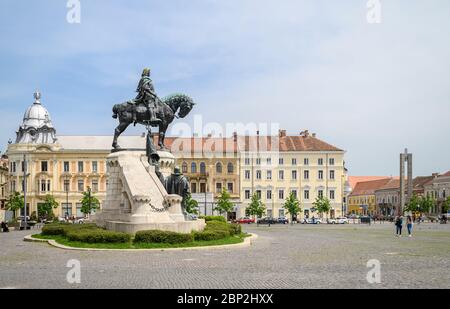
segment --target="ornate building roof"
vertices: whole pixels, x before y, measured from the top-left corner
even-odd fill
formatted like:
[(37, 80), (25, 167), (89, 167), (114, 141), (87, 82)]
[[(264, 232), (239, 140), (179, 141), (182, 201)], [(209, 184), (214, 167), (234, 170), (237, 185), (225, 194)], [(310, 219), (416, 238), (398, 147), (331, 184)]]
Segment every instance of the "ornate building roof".
[(17, 134), (16, 143), (23, 144), (53, 144), (57, 142), (56, 131), (52, 123), (49, 112), (47, 110), (40, 102), (41, 94), (37, 91), (34, 95), (35, 101), (27, 110), (24, 115), (22, 124), (16, 134)]

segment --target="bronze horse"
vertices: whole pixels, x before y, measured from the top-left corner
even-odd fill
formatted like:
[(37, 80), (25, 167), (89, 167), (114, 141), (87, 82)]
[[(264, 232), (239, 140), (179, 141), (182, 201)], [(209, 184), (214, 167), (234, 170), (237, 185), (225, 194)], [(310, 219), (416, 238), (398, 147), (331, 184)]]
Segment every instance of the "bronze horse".
[(133, 113), (136, 112), (136, 122), (143, 125), (153, 127), (159, 126), (159, 134), (158, 145), (161, 149), (165, 149), (164, 140), (168, 126), (172, 123), (175, 118), (185, 118), (191, 111), (195, 104), (191, 98), (182, 94), (173, 94), (161, 100), (158, 99), (156, 113), (156, 117), (160, 119), (161, 123), (150, 123), (150, 114), (146, 106), (141, 104), (137, 105), (131, 104), (128, 102), (114, 105), (113, 110), (113, 118), (119, 119), (120, 123), (115, 130), (114, 140), (112, 146), (115, 149), (120, 149), (118, 142), (118, 138), (134, 121)]

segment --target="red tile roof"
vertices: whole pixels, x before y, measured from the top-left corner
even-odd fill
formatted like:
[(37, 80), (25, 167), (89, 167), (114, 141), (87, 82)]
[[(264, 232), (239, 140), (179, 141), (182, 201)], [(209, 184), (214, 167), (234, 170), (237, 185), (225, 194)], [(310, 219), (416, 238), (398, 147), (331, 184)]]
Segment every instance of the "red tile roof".
[[(351, 188), (354, 189), (357, 183), (362, 182), (372, 181), (377, 180), (383, 179), (390, 178), (389, 176), (349, 176), (348, 178)], [(395, 180), (395, 177), (394, 178)]]
[(371, 195), (375, 193), (375, 191), (384, 186), (392, 179), (390, 178), (383, 178), (385, 179), (372, 180), (374, 181), (358, 182), (350, 195), (350, 196), (365, 195)]

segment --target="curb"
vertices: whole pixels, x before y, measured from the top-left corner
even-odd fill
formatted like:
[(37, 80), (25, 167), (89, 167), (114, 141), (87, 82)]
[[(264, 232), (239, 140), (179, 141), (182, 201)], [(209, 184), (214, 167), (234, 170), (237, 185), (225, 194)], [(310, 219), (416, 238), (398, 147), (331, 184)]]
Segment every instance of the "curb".
[(70, 247), (59, 244), (54, 240), (49, 239), (51, 240), (33, 238), (31, 234), (24, 237), (24, 241), (29, 242), (36, 242), (43, 243), (45, 242), (54, 247), (65, 250), (78, 251), (95, 251), (118, 252), (151, 252), (174, 251), (181, 251), (202, 250), (219, 249), (236, 248), (240, 248), (252, 246), (252, 242), (258, 238), (258, 234), (250, 234), (250, 237), (246, 237), (242, 243), (225, 245), (204, 246), (200, 247), (173, 248), (169, 248), (139, 249), (112, 249), (90, 248), (84, 248)]

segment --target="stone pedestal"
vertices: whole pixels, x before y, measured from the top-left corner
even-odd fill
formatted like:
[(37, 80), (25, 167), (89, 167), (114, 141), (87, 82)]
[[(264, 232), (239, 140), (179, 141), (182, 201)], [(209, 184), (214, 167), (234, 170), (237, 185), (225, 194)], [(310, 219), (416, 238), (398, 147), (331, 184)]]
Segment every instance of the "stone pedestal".
[[(95, 215), (93, 219), (100, 226), (110, 230), (125, 232), (133, 234), (142, 230), (163, 230), (184, 233), (203, 230), (205, 226), (204, 220), (188, 221), (183, 217), (181, 206), (182, 197), (175, 195), (169, 195), (155, 173), (154, 167), (149, 165), (144, 151), (120, 151), (110, 154), (107, 159), (108, 181), (106, 198), (102, 210)], [(173, 155), (167, 152), (161, 152), (161, 170), (163, 174), (169, 174), (173, 171), (174, 159)]]

